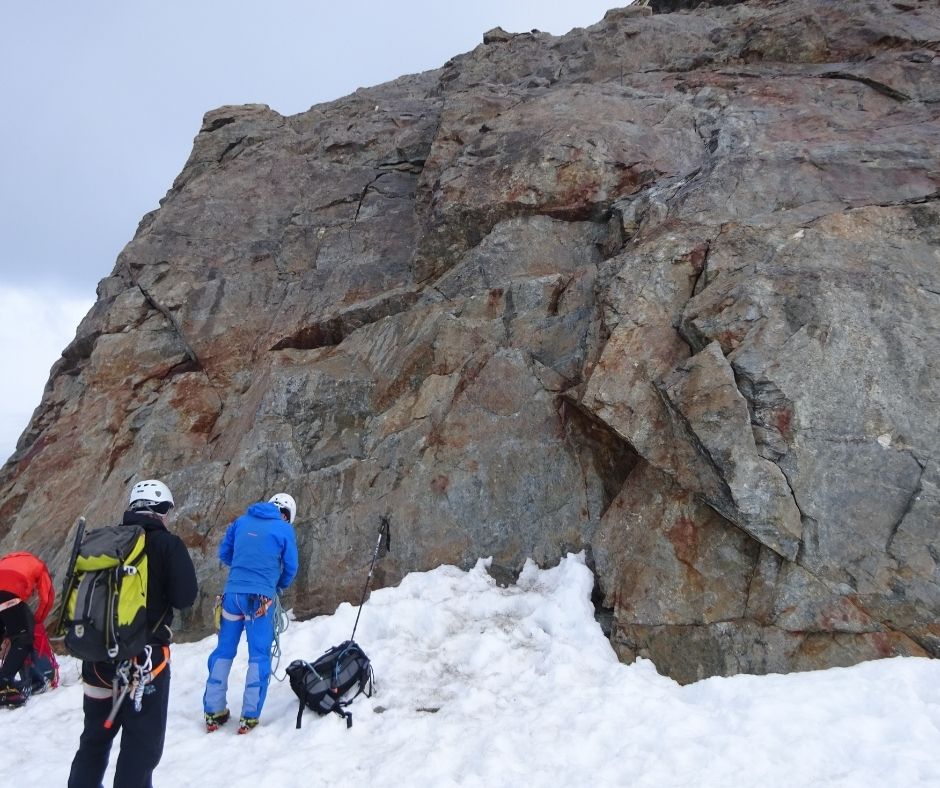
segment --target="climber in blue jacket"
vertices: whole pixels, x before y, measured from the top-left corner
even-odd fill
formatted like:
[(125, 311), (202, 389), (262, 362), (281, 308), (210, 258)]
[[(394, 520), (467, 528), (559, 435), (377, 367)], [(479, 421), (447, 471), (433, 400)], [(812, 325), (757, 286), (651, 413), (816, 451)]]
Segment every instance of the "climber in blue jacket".
[(276, 610), (275, 597), (286, 589), (295, 577), (298, 566), (298, 554), (292, 524), (296, 515), (296, 503), (289, 494), (279, 493), (266, 502), (255, 503), (229, 526), (219, 548), (219, 559), (231, 568), (221, 601), (218, 642), (208, 661), (208, 676), (203, 699), (206, 728), (210, 733), (229, 720), (227, 693), (228, 678), (241, 636), (245, 631), (249, 652), (249, 663), (242, 705), (239, 733), (247, 733), (258, 725), (271, 674), (271, 647), (273, 642)]

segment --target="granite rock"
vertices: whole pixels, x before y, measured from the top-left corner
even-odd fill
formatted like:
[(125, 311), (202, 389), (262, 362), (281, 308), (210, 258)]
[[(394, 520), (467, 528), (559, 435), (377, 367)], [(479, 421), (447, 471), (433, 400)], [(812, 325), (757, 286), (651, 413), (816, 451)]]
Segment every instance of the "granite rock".
[(380, 518), (392, 522), (394, 550), (377, 564), (375, 586), (396, 584), (406, 573), (493, 556), (494, 572), (508, 583), (528, 557), (549, 566), (570, 551), (584, 551), (597, 578), (596, 603), (610, 611), (612, 643), (623, 660), (644, 656), (681, 682), (730, 673), (804, 670), (902, 654), (940, 656), (940, 365), (940, 9), (931, 1), (808, 0), (688, 3), (653, 0), (646, 10), (613, 10), (595, 25), (560, 36), (490, 30), (479, 47), (423, 74), (407, 76), (286, 118), (260, 104), (207, 112), (183, 170), (98, 286), (98, 299), (53, 369), (39, 405), (0, 476), (0, 550), (32, 549), (61, 574), (73, 523), (82, 514), (93, 525), (114, 523), (133, 480), (156, 476), (170, 484), (179, 504), (172, 523), (196, 561), (202, 592), (179, 634), (204, 635), (224, 575), (215, 554), (226, 525), (251, 502), (288, 489), (297, 499), (301, 572), (286, 601), (302, 616), (330, 612), (342, 601), (358, 602)]

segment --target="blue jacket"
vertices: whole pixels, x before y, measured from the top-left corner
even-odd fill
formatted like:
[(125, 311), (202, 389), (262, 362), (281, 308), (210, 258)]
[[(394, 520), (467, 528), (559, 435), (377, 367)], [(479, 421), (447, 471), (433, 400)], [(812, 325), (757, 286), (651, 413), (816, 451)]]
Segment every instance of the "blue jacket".
[(259, 502), (251, 505), (245, 514), (234, 521), (228, 528), (219, 549), (219, 559), (231, 569), (224, 592), (258, 594), (271, 597), (287, 588), (295, 577), (298, 567), (298, 555), (293, 527), (283, 519), (277, 506), (267, 502)]

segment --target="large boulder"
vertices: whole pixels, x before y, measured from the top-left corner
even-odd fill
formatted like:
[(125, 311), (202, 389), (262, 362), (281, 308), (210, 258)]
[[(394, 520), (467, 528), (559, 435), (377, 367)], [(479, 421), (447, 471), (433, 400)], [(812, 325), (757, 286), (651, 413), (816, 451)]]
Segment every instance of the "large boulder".
[(406, 573), (493, 556), (493, 573), (508, 583), (529, 556), (545, 566), (584, 549), (597, 577), (596, 603), (609, 610), (612, 643), (625, 661), (644, 655), (682, 682), (716, 674), (820, 668), (897, 654), (940, 655), (940, 469), (940, 199), (940, 12), (933, 2), (654, 3), (655, 14), (623, 9), (566, 36), (489, 30), (480, 46), (431, 72), (405, 77), (286, 118), (260, 104), (208, 112), (188, 160), (157, 211), (145, 216), (53, 371), (36, 413), (0, 474), (0, 550), (32, 549), (61, 572), (72, 522), (83, 513), (91, 524), (115, 522), (132, 480), (156, 475), (169, 483), (180, 503), (173, 524), (195, 558), (202, 592), (182, 634), (202, 634), (224, 575), (215, 554), (226, 525), (251, 502), (285, 489), (297, 497), (301, 573), (287, 601), (303, 616), (358, 600), (380, 517), (393, 524), (392, 553), (378, 564), (376, 585), (396, 584)]

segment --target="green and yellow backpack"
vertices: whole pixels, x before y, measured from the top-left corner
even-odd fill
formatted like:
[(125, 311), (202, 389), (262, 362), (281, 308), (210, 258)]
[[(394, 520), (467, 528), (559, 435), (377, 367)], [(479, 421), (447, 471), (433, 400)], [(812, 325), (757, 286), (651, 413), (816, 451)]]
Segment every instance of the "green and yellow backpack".
[(148, 571), (145, 530), (139, 526), (122, 525), (99, 528), (85, 534), (76, 557), (73, 576), (66, 596), (65, 647), (71, 655), (86, 661), (122, 661), (138, 655), (146, 646), (150, 633), (147, 623), (147, 589)]

